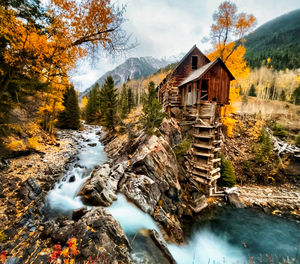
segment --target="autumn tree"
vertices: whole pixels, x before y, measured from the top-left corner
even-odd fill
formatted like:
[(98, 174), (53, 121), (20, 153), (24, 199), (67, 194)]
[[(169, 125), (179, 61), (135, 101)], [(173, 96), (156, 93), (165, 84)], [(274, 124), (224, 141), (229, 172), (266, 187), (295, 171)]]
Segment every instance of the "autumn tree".
[[(244, 46), (244, 37), (255, 25), (256, 20), (254, 16), (243, 13), (237, 13), (237, 5), (228, 1), (222, 2), (213, 16), (213, 22), (210, 33), (210, 39), (214, 49), (214, 51), (207, 56), (211, 60), (220, 57), (231, 72), (236, 80), (242, 79), (247, 77), (250, 71), (250, 70), (245, 61), (244, 56), (246, 52), (246, 48)], [(232, 135), (235, 121), (230, 115), (236, 111), (232, 103), (238, 99), (240, 93), (238, 85), (236, 87), (236, 81), (232, 81), (230, 89), (230, 104), (223, 107), (221, 112), (223, 125), (226, 127), (228, 137)], [(233, 40), (238, 39), (237, 42)]]
[[(218, 53), (218, 57), (222, 59), (225, 64), (228, 59), (238, 47), (239, 45), (243, 44), (244, 40), (243, 38), (255, 25), (256, 19), (253, 15), (249, 15), (245, 13), (237, 13), (237, 6), (233, 3), (229, 1), (225, 1), (220, 4), (217, 11), (213, 15), (213, 20), (214, 22), (211, 27), (210, 35), (210, 39), (212, 44), (214, 48)], [(235, 44), (229, 47), (227, 45), (232, 42), (233, 40)], [(236, 41), (234, 40), (239, 39)]]
[(131, 47), (128, 43), (129, 38), (121, 26), (124, 21), (123, 16), (126, 8), (114, 5), (108, 0), (84, 0), (79, 2), (75, 0), (51, 0), (46, 13), (41, 9), (38, 0), (3, 0), (0, 5), (0, 99), (6, 100), (13, 93), (15, 97), (19, 96), (18, 86), (12, 93), (11, 85), (19, 78), (37, 79), (39, 82), (51, 84), (46, 89), (37, 91), (42, 104), (39, 111), (41, 123), (45, 129), (52, 133), (57, 114), (63, 108), (62, 104), (64, 91), (69, 85), (68, 74), (75, 65), (77, 60), (88, 53), (100, 49), (113, 53), (123, 51)]

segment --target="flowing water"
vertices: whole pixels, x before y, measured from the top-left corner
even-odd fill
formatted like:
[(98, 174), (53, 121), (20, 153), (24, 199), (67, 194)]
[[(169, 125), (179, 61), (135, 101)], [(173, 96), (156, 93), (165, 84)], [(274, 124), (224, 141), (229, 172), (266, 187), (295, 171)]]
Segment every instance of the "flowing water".
[[(265, 253), (275, 258), (288, 257), (300, 259), (300, 224), (296, 223), (275, 216), (271, 216), (248, 209), (238, 209), (226, 208), (216, 213), (213, 218), (207, 220), (195, 219), (188, 233), (186, 245), (179, 246), (168, 243), (168, 249), (178, 264), (239, 263), (249, 263), (249, 257), (254, 257), (254, 261), (265, 257)], [(70, 215), (73, 210), (84, 206), (77, 194), (82, 185), (90, 175), (94, 166), (103, 164), (107, 160), (103, 145), (99, 141), (97, 134), (101, 129), (88, 126), (85, 131), (78, 133), (79, 139), (79, 148), (78, 161), (74, 163), (62, 178), (49, 193), (47, 197), (48, 206), (53, 215)], [(152, 218), (127, 201), (123, 195), (119, 194), (117, 199), (111, 207), (107, 208), (114, 217), (118, 220), (133, 246), (132, 257), (136, 263), (161, 263), (153, 255), (152, 248), (148, 246), (142, 236), (135, 235), (142, 229), (153, 229), (160, 231)]]
[(47, 199), (47, 204), (49, 208), (50, 214), (55, 216), (60, 215), (70, 215), (74, 209), (78, 209), (84, 206), (80, 198), (77, 194), (84, 182), (87, 180), (95, 166), (103, 164), (107, 159), (104, 147), (99, 140), (98, 134), (102, 129), (98, 127), (96, 128), (92, 126), (85, 126), (86, 129), (82, 132), (75, 132), (77, 135), (79, 150), (78, 157), (78, 161), (71, 165), (65, 174), (48, 194)]

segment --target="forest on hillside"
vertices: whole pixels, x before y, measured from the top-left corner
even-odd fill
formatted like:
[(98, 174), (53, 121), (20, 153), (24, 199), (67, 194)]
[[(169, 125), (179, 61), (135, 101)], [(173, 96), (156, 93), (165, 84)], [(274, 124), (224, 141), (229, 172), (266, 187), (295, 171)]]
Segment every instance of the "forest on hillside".
[(248, 63), (251, 68), (258, 68), (267, 63), (267, 58), (271, 58), (273, 68), (277, 70), (294, 69), (300, 68), (300, 10), (298, 9), (268, 22), (264, 24), (246, 37), (246, 45), (247, 51), (245, 57)]

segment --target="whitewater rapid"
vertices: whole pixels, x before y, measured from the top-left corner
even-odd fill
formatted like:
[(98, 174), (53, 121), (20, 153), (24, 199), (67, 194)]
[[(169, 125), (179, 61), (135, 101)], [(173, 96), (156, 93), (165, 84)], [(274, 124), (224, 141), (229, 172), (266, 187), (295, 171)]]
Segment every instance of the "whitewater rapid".
[(78, 142), (79, 148), (78, 161), (73, 164), (72, 165), (61, 179), (57, 182), (52, 190), (47, 194), (46, 202), (50, 210), (51, 214), (60, 215), (70, 215), (72, 211), (81, 208), (85, 206), (80, 198), (77, 194), (84, 183), (90, 176), (95, 166), (100, 165), (106, 162), (107, 158), (104, 147), (100, 141), (98, 135), (101, 131), (101, 127), (87, 126), (86, 124), (84, 132), (74, 132)]

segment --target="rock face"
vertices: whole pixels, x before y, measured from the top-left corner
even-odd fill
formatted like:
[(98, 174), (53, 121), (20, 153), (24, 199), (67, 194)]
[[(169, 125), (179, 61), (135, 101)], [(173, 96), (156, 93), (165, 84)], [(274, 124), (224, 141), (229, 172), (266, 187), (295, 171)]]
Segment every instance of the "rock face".
[(171, 119), (165, 119), (161, 126), (161, 132), (157, 131), (154, 135), (148, 135), (146, 131), (140, 130), (133, 132), (131, 136), (125, 135), (120, 135), (107, 142), (105, 149), (110, 160), (107, 164), (95, 169), (91, 177), (84, 185), (79, 193), (85, 201), (93, 205), (109, 206), (116, 198), (116, 192), (121, 191), (131, 201), (135, 203), (140, 209), (149, 214), (160, 224), (165, 231), (165, 236), (170, 240), (176, 242), (183, 242), (183, 232), (178, 217), (183, 210), (179, 197), (181, 189), (178, 179), (178, 175), (179, 171), (176, 158), (172, 148), (182, 140), (180, 129), (175, 120)]
[(97, 206), (110, 206), (117, 198), (116, 194), (119, 180), (123, 176), (124, 170), (122, 164), (117, 165), (112, 168), (110, 168), (109, 164), (104, 164), (104, 165), (94, 170), (90, 178), (86, 182), (80, 190), (79, 194), (86, 203)]
[(46, 237), (50, 237), (53, 242), (63, 245), (71, 238), (78, 238), (78, 245), (77, 247), (80, 253), (76, 258), (76, 262), (82, 263), (91, 257), (95, 259), (101, 254), (105, 254), (106, 262), (109, 263), (130, 263), (130, 257), (129, 253), (130, 249), (129, 243), (119, 223), (103, 208), (94, 208), (76, 222), (70, 220), (52, 221), (46, 224), (43, 234)]

